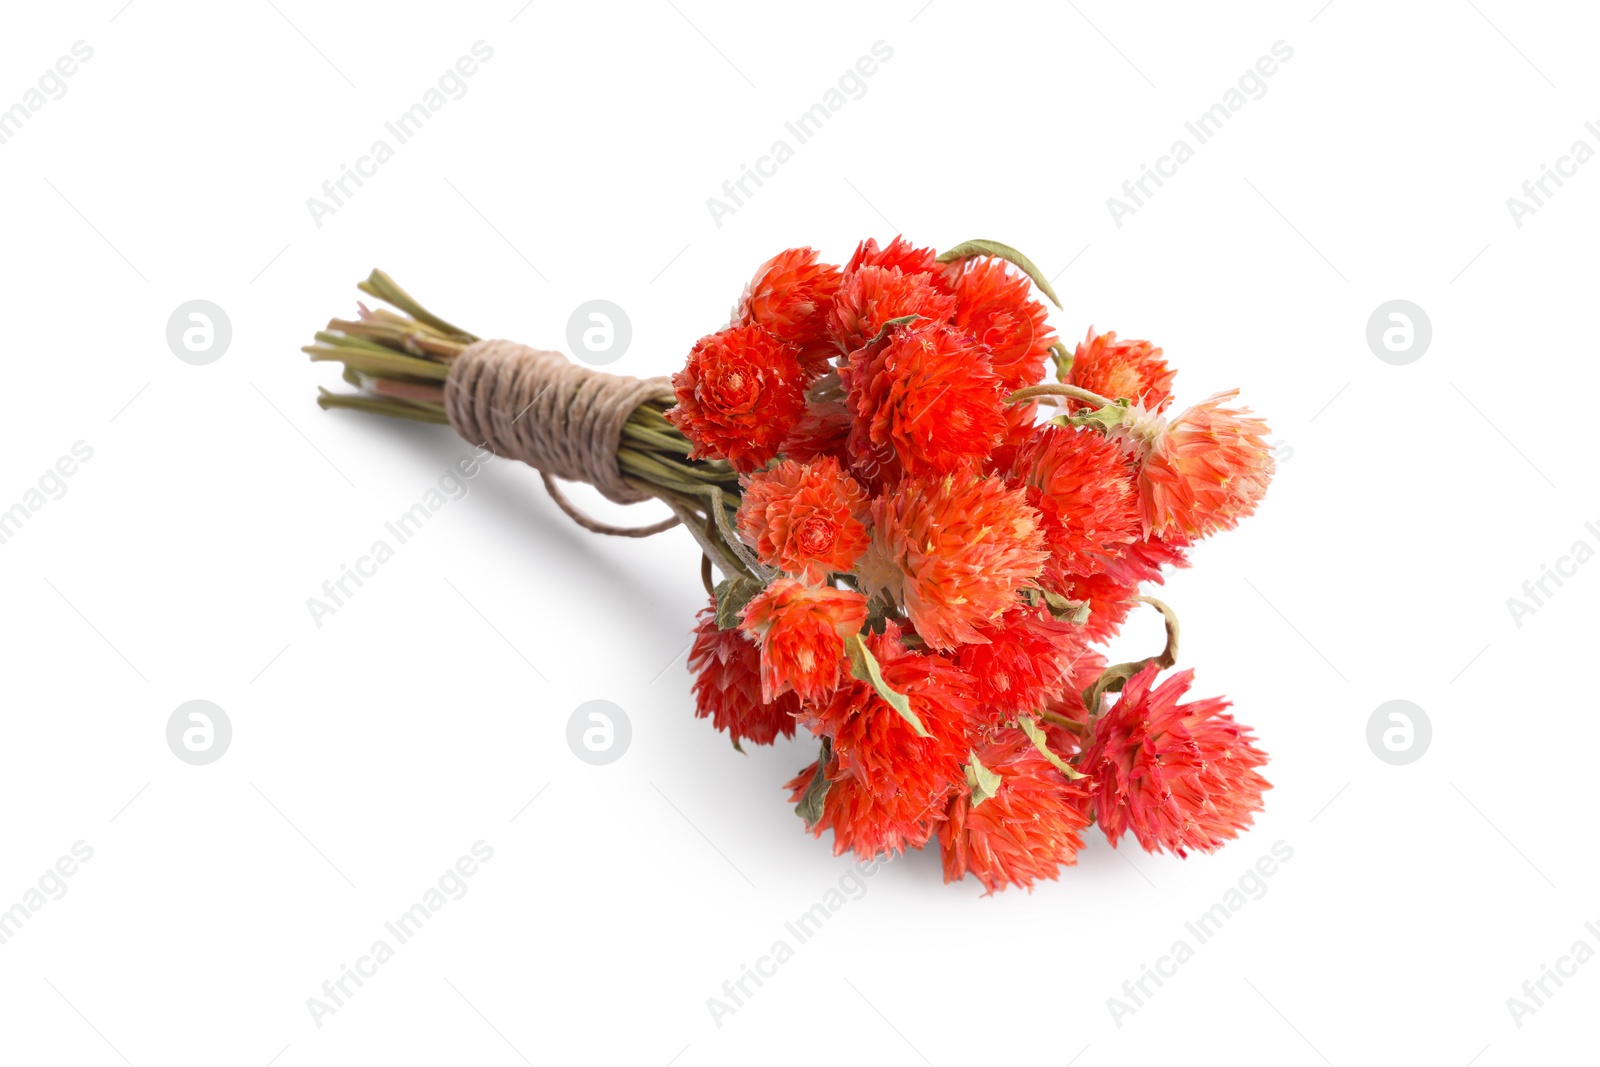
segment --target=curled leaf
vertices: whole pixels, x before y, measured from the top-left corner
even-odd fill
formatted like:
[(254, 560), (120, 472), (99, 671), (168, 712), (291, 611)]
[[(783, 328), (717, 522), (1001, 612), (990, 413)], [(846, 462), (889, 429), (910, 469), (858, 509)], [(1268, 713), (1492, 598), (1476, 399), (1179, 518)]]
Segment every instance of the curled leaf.
[(946, 263), (981, 256), (990, 256), (1000, 258), (1018, 267), (1033, 281), (1036, 286), (1057, 308), (1061, 307), (1060, 301), (1050, 284), (1036, 265), (1017, 249), (995, 241), (979, 239), (964, 242), (938, 256), (937, 262)]
[(1133, 599), (1155, 607), (1161, 612), (1165, 621), (1166, 643), (1162, 653), (1140, 660), (1108, 666), (1092, 685), (1083, 692), (1084, 703), (1091, 716), (1098, 714), (1101, 699), (1106, 692), (1120, 692), (1126, 682), (1152, 663), (1162, 669), (1168, 669), (1175, 665), (1178, 653), (1179, 631), (1178, 619), (1170, 607), (1156, 598), (1140, 595)]

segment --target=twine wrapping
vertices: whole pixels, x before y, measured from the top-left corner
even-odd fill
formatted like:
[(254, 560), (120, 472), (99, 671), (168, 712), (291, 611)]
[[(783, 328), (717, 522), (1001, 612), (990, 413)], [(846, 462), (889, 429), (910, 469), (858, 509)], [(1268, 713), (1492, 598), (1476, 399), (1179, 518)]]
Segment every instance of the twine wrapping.
[(640, 404), (672, 393), (669, 378), (642, 379), (600, 372), (575, 364), (561, 354), (502, 340), (480, 340), (468, 346), (454, 361), (444, 387), (445, 410), (451, 426), (467, 441), (489, 448), (495, 455), (522, 461), (539, 470), (546, 488), (561, 510), (586, 530), (609, 535), (643, 537), (667, 530), (682, 521), (676, 507), (673, 517), (645, 527), (618, 527), (592, 518), (575, 507), (554, 483), (556, 478), (593, 484), (606, 498), (620, 504), (638, 503), (653, 496), (624, 476), (617, 461), (623, 425)]

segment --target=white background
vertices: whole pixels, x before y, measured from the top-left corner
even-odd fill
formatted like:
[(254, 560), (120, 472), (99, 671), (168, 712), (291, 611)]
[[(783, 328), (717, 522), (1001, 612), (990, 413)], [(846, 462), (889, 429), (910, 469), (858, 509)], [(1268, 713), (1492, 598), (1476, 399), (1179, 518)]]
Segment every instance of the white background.
[[(80, 839), (94, 854), (0, 951), (0, 1062), (23, 1064), (627, 1063), (1496, 1064), (1591, 1062), (1600, 962), (1586, 965), (1518, 1028), (1505, 1002), (1600, 922), (1591, 779), (1595, 565), (1585, 565), (1518, 627), (1505, 602), (1600, 526), (1592, 469), (1594, 247), (1600, 164), (1586, 166), (1518, 228), (1505, 203), (1600, 119), (1594, 16), (1579, 5), (1351, 0), (1224, 4), (742, 4), (368, 3), (103, 1), (7, 7), (0, 49), (0, 108), (12, 105), (79, 39), (94, 55), (0, 151), (6, 402), (0, 507), (14, 505), (79, 440), (94, 454), (0, 551), (5, 668), (0, 909), (17, 902)], [(1233, 385), (1273, 425), (1281, 471), (1258, 516), (1201, 549), (1162, 594), (1179, 610), (1198, 695), (1227, 694), (1270, 754), (1273, 789), (1255, 829), (1217, 854), (1180, 861), (1094, 840), (1060, 881), (985, 899), (974, 882), (943, 886), (934, 852), (895, 860), (719, 1028), (706, 1006), (851, 868), (802, 830), (779, 786), (814, 757), (809, 739), (738, 754), (693, 712), (682, 654), (700, 591), (696, 548), (680, 530), (643, 543), (594, 537), (562, 518), (528, 469), (494, 463), (319, 629), (305, 606), (469, 449), (447, 430), (316, 409), (315, 386), (340, 384), (297, 352), (374, 265), (474, 332), (563, 348), (571, 310), (594, 297), (625, 307), (635, 336), (615, 371), (670, 373), (768, 254), (807, 243), (842, 263), (859, 238), (904, 233), (924, 245), (988, 236), (1020, 246), (1053, 278), (1067, 308), (1051, 320), (1070, 343), (1091, 325), (1164, 345), (1184, 404)], [(397, 156), (318, 228), (305, 205), (480, 39), (494, 56)], [(338, 1012), (314, 1023), (306, 1005), (480, 839), (494, 858)], [(1105, 204), (1281, 40), (1294, 56), (1145, 206), (1116, 226)], [(880, 40), (894, 53), (825, 127), (719, 228), (705, 205)], [(1381, 763), (1366, 745), (1367, 717), (1389, 699), (1414, 700), (1432, 719), (1432, 747), (1408, 767)], [(222, 760), (189, 767), (166, 748), (168, 715), (197, 697), (225, 708), (235, 735)], [(609, 767), (580, 763), (564, 741), (568, 715), (591, 698), (626, 708), (633, 744)], [(211, 366), (180, 363), (164, 340), (172, 309), (198, 297), (226, 309), (234, 340)], [(1426, 309), (1434, 341), (1412, 365), (1382, 363), (1364, 340), (1368, 315), (1395, 297)], [(1281, 840), (1294, 855), (1206, 945), (1185, 930)], [(1196, 955), (1119, 1026), (1106, 1002), (1182, 938)], [(1140, 617), (1122, 645), (1137, 655), (1160, 638)], [(655, 518), (576, 493), (606, 517)]]

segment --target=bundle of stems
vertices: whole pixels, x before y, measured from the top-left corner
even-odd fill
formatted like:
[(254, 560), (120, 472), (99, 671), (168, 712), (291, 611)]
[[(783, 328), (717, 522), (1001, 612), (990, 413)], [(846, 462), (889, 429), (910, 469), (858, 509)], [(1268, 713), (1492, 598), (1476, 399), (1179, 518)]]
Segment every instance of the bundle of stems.
[[(356, 320), (333, 318), (303, 350), (316, 362), (342, 362), (344, 380), (360, 392), (345, 394), (319, 389), (318, 405), (324, 409), (342, 408), (429, 423), (446, 424), (445, 387), (454, 360), (480, 338), (429, 312), (382, 270), (375, 270), (357, 286), (362, 292), (393, 307), (373, 310), (360, 303)], [(664, 501), (693, 533), (705, 553), (701, 577), (710, 587), (710, 566), (714, 562), (729, 576), (752, 576), (762, 569), (732, 530), (740, 498), (739, 475), (724, 461), (690, 460), (691, 442), (663, 416), (673, 401), (665, 396), (640, 403), (623, 425), (618, 460), (623, 476), (640, 491)]]

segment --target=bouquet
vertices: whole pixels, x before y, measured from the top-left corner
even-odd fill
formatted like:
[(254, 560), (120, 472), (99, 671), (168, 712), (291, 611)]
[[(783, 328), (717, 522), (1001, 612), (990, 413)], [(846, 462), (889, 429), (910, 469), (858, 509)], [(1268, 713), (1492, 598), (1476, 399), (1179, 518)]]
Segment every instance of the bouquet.
[[(1264, 425), (1222, 392), (1174, 414), (1172, 371), (1159, 347), (1092, 331), (1071, 351), (1055, 335), (1036, 292), (1061, 305), (1029, 259), (997, 241), (969, 241), (939, 255), (897, 237), (886, 246), (865, 240), (841, 269), (807, 248), (788, 249), (760, 266), (736, 303), (729, 324), (697, 341), (671, 380), (608, 375), (512, 342), (480, 339), (428, 312), (379, 270), (359, 288), (394, 307), (333, 320), (306, 352), (341, 364), (355, 394), (322, 393), (319, 404), (449, 425), (470, 442), (537, 467), (562, 511), (595, 532), (640, 537), (682, 524), (699, 543), (708, 604), (696, 620), (689, 659), (696, 710), (739, 747), (810, 731), (819, 753), (785, 788), (808, 829), (866, 858), (938, 842), (946, 882), (972, 875), (989, 891), (1055, 877), (1096, 823), (1115, 847), (1128, 834), (1148, 851), (1213, 851), (1249, 825), (1262, 804), (1264, 755), (1221, 698), (1187, 699), (1193, 671), (1174, 672), (1180, 627), (1172, 610), (1140, 589), (1185, 562), (1189, 546), (1253, 513), (1274, 470)], [(554, 479), (585, 481), (619, 504), (658, 498), (673, 516), (649, 527), (621, 528), (589, 518), (566, 499)], [(1164, 615), (1166, 647), (1143, 660), (1110, 665), (1100, 650), (1140, 603)]]

